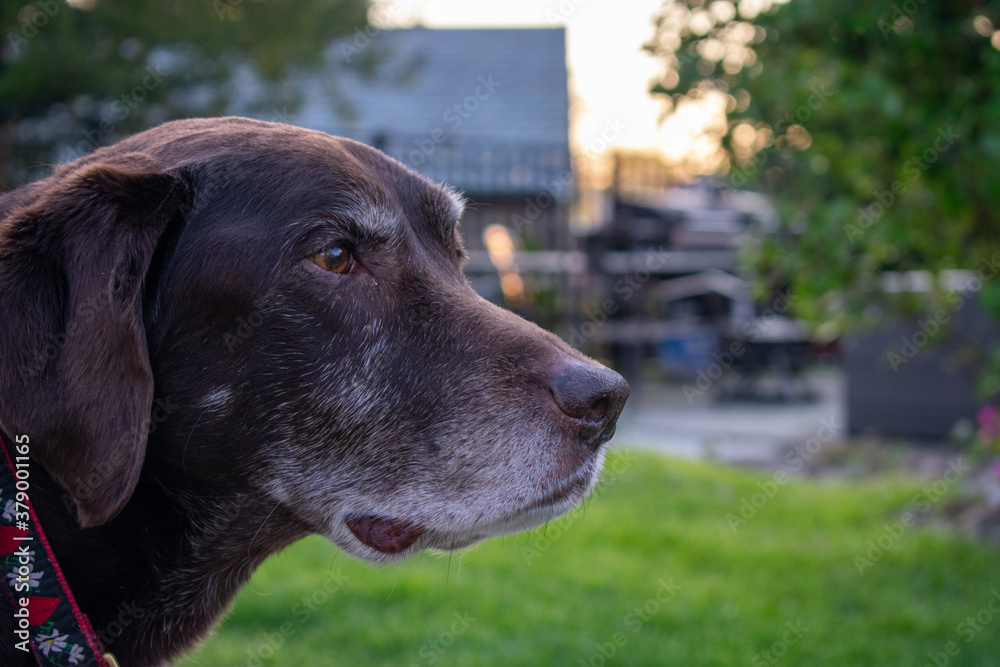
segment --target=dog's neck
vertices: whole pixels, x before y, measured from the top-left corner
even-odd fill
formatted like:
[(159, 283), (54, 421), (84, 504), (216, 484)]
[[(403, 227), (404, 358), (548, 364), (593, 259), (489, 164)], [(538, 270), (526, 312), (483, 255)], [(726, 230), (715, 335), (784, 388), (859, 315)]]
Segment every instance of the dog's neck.
[(280, 505), (262, 499), (259, 491), (250, 493), (210, 494), (204, 486), (175, 479), (163, 485), (156, 470), (146, 470), (132, 500), (122, 513), (105, 526), (83, 530), (77, 526), (60, 485), (43, 473), (34, 478), (32, 501), (78, 603), (107, 647), (126, 666), (161, 665), (195, 644), (219, 619), (250, 575), (267, 557), (310, 532)]

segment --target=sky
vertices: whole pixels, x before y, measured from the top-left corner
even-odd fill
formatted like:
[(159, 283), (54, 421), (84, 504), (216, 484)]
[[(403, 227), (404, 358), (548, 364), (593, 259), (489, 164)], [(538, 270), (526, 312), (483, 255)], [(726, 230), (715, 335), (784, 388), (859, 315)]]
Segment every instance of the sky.
[[(657, 152), (677, 160), (697, 148), (694, 137), (704, 117), (698, 109), (688, 108), (664, 125), (660, 121), (664, 106), (646, 92), (661, 69), (657, 61), (643, 52), (641, 47), (653, 34), (652, 20), (663, 0), (505, 0), (501, 3), (470, 0), (381, 0), (379, 12), (372, 17), (377, 22), (405, 28), (419, 23), (431, 28), (565, 26), (567, 37), (567, 62), (570, 74), (571, 116), (571, 141), (577, 154), (596, 154), (606, 147)], [(611, 139), (607, 146), (599, 139), (602, 135)]]

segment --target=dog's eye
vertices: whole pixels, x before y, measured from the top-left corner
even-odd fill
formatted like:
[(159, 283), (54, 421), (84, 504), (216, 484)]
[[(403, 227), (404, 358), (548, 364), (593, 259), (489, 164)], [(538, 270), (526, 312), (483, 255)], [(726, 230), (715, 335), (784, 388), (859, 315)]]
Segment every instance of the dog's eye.
[(313, 261), (324, 270), (339, 274), (348, 272), (353, 264), (353, 259), (350, 252), (342, 246), (331, 246), (316, 254), (312, 258)]

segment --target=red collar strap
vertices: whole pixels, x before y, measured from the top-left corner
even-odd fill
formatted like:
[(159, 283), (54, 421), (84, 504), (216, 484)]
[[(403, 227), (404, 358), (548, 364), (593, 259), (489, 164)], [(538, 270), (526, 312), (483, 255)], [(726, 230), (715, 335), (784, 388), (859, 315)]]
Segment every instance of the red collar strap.
[(15, 619), (15, 648), (33, 652), (40, 666), (118, 667), (118, 663), (104, 648), (86, 616), (77, 605), (31, 504), (31, 468), (28, 457), (30, 446), (27, 436), (16, 436), (9, 451), (1, 435), (0, 446), (4, 460), (0, 467), (0, 567), (5, 585), (1, 585), (12, 605)]

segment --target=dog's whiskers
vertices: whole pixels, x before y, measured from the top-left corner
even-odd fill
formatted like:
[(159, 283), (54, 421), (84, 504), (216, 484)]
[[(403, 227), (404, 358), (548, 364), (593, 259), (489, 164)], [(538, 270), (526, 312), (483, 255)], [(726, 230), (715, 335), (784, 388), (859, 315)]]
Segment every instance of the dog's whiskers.
[(182, 469), (185, 474), (187, 474), (186, 465), (185, 461), (187, 448), (196, 429), (202, 418), (208, 411), (211, 407), (206, 407), (200, 414), (192, 428), (185, 442), (185, 444), (182, 450)]
[(264, 519), (252, 538), (249, 543), (248, 548), (247, 554), (248, 558), (251, 557), (251, 552), (253, 543), (257, 536), (263, 528), (267, 520), (270, 518), (280, 505), (280, 500), (272, 509)]
[(450, 571), (452, 556), (454, 548), (454, 541), (453, 539), (449, 546), (448, 555), (448, 560), (446, 576), (446, 587), (450, 587)]

